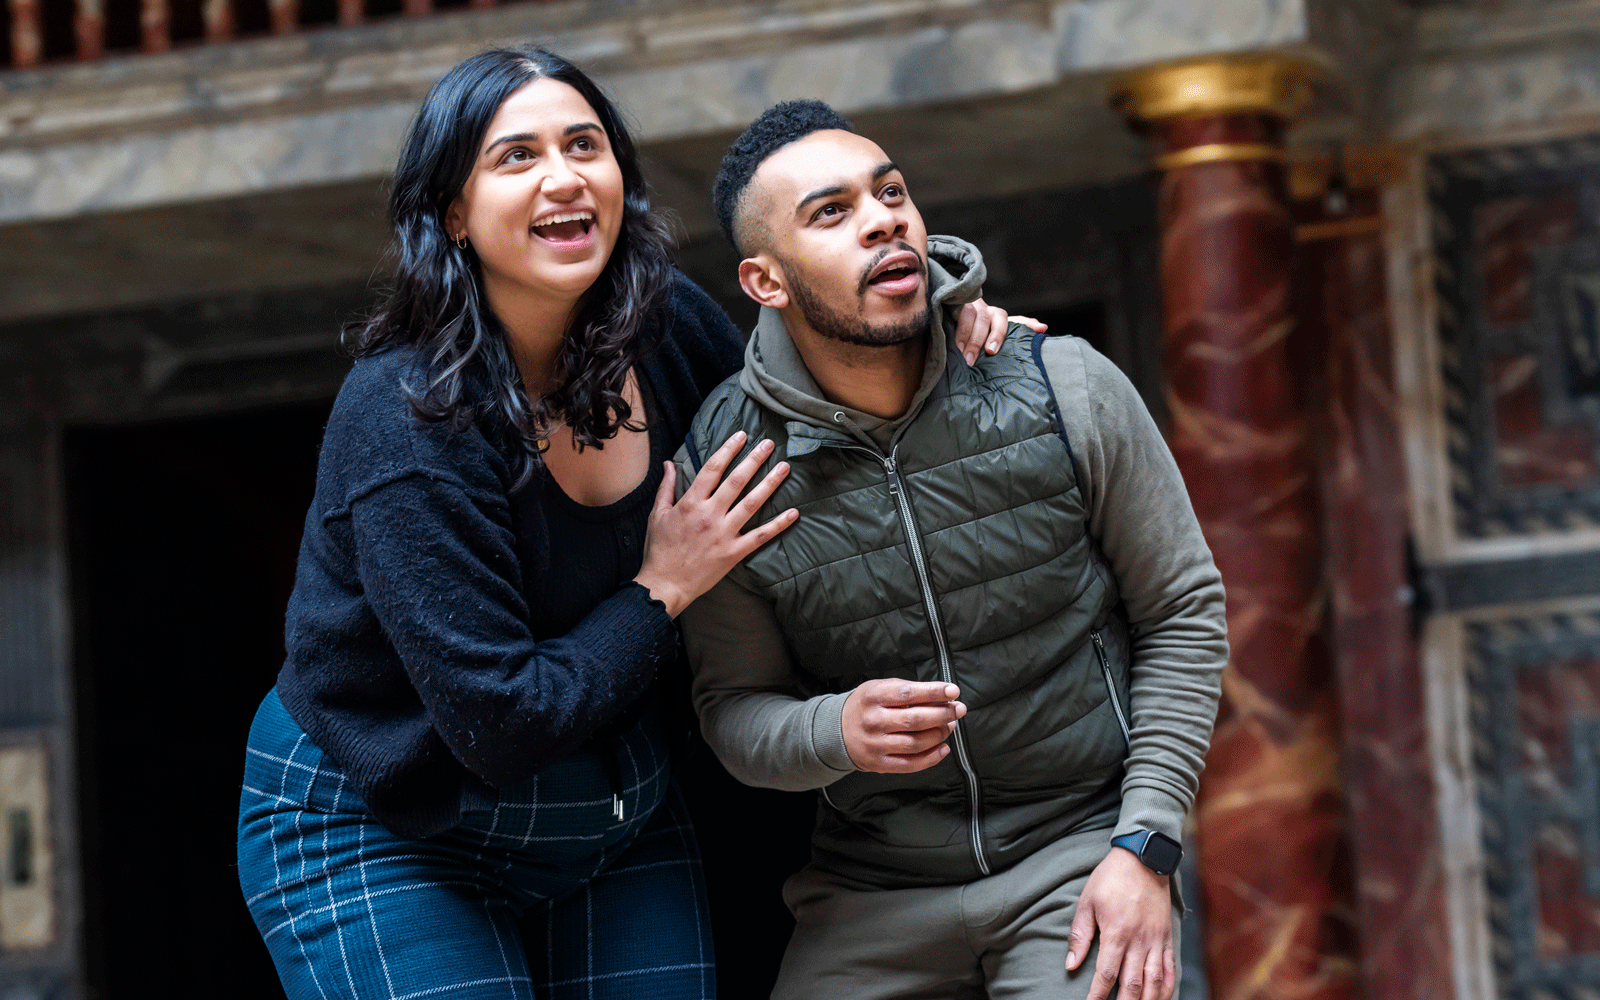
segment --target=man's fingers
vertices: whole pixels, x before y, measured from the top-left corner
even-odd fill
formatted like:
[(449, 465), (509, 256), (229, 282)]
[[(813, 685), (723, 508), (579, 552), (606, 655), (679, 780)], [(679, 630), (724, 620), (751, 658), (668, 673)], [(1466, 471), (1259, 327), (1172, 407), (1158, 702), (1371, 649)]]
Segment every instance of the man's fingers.
[(967, 709), (960, 701), (907, 708), (879, 708), (866, 720), (868, 725), (883, 733), (914, 732), (938, 729), (947, 731), (949, 723), (964, 717)]
[(1120, 1000), (1146, 1000), (1147, 995), (1148, 977), (1147, 962), (1151, 950), (1138, 946), (1132, 946), (1125, 951), (1118, 972), (1119, 995)]
[(1095, 917), (1092, 901), (1086, 897), (1080, 897), (1068, 938), (1068, 951), (1065, 964), (1068, 971), (1076, 970), (1088, 954), (1093, 938), (1095, 926)]
[(1167, 993), (1167, 984), (1163, 961), (1164, 948), (1159, 946), (1149, 948), (1145, 958), (1143, 974), (1145, 987), (1144, 994), (1147, 1000), (1169, 1000)]
[(1164, 982), (1161, 1000), (1173, 1000), (1178, 982), (1173, 948), (1170, 942), (1162, 949), (1163, 959)]
[(863, 683), (858, 689), (866, 703), (883, 706), (898, 707), (949, 702), (959, 698), (960, 691), (956, 685), (939, 682), (919, 682), (894, 679), (880, 679)]
[[(1117, 986), (1125, 948), (1122, 943), (1109, 940), (1102, 932), (1087, 1000), (1105, 1000)], [(1124, 992), (1120, 995), (1129, 1000), (1136, 999), (1126, 992), (1126, 984), (1122, 984)]]
[(942, 743), (921, 753), (902, 755), (894, 754), (884, 755), (885, 770), (901, 773), (913, 773), (932, 767), (948, 756), (950, 749), (949, 744)]
[(937, 728), (913, 732), (895, 732), (878, 737), (876, 741), (886, 756), (915, 756), (943, 743), (949, 736), (951, 731), (946, 725)]

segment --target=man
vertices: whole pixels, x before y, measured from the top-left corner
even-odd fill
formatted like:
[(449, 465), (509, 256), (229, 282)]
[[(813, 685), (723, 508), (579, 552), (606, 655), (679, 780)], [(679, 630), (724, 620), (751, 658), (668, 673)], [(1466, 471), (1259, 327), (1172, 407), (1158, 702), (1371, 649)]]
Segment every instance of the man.
[(1169, 879), (1212, 726), (1226, 648), (1222, 587), (1172, 459), (1135, 391), (1112, 365), (1077, 339), (1016, 336), (970, 369), (947, 350), (951, 309), (977, 295), (985, 273), (976, 250), (955, 239), (929, 239), (899, 170), (880, 149), (820, 102), (789, 102), (767, 111), (731, 146), (716, 182), (718, 216), (741, 256), (741, 288), (763, 307), (741, 374), (709, 396), (678, 459), (689, 481), (729, 435), (743, 429), (750, 446), (769, 438), (790, 474), (756, 520), (796, 507), (800, 518), (682, 615), (704, 736), (732, 775), (751, 785), (821, 791), (811, 863), (784, 887), (797, 923), (774, 990), (775, 998), (1076, 997), (1170, 998), (1176, 988), (1174, 891)]

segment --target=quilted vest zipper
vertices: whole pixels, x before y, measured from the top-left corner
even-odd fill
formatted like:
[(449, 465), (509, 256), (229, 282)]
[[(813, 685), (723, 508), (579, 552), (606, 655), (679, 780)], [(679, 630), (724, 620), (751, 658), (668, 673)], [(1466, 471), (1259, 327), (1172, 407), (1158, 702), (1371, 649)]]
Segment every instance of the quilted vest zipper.
[(1104, 646), (1099, 631), (1090, 631), (1090, 637), (1094, 645), (1112, 706), (1124, 736), (1125, 742), (1131, 744), (1130, 727), (1119, 698)]
[[(887, 458), (879, 456), (884, 466), (889, 490), (895, 501), (907, 540), (918, 582), (938, 654), (941, 679), (946, 683), (955, 683), (946, 640), (926, 565), (920, 537), (906, 491), (897, 467), (897, 447)], [(986, 876), (992, 873), (984, 851), (981, 823), (981, 788), (970, 760), (964, 733), (964, 722), (959, 721), (951, 736), (958, 762), (966, 781), (970, 805), (970, 833), (974, 858), (981, 873)]]

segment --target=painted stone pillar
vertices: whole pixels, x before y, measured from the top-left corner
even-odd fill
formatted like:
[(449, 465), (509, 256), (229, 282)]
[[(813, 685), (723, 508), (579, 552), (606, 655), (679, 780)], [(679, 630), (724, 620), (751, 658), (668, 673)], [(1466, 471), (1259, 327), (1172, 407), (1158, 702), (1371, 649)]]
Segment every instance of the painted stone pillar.
[(1226, 586), (1231, 653), (1217, 725), (1196, 805), (1196, 841), (1211, 995), (1219, 1000), (1333, 1000), (1357, 995), (1353, 908), (1340, 766), (1337, 695), (1326, 646), (1321, 531), (1307, 404), (1290, 343), (1294, 322), (1290, 268), (1294, 247), (1282, 143), (1285, 126), (1310, 98), (1317, 72), (1307, 62), (1274, 55), (1218, 58), (1154, 66), (1118, 81), (1114, 102), (1156, 142), (1159, 167), (1164, 370), (1171, 445)]

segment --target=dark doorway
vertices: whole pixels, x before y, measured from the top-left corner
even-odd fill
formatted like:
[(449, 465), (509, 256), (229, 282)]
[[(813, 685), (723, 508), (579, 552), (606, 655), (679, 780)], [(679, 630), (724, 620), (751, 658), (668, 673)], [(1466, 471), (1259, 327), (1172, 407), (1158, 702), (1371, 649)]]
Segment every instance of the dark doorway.
[(65, 444), (74, 613), (86, 929), (91, 995), (108, 1000), (144, 996), (155, 983), (169, 997), (282, 998), (277, 976), (240, 895), (235, 866), (235, 827), (246, 736), (256, 705), (273, 684), (283, 657), (283, 618), (304, 518), (311, 501), (318, 448), (330, 403), (318, 403), (200, 419), (68, 431)]

